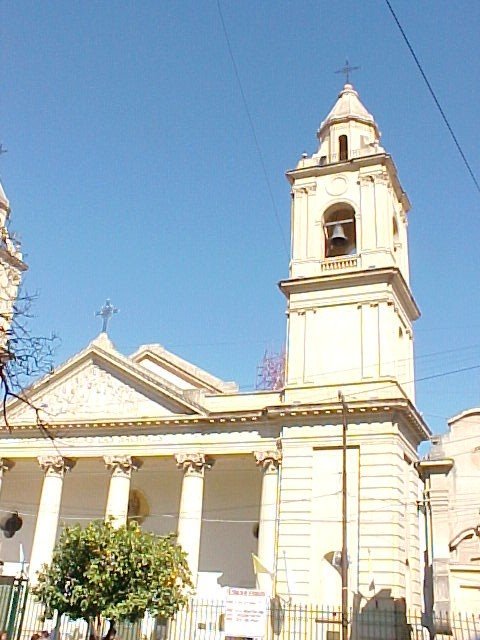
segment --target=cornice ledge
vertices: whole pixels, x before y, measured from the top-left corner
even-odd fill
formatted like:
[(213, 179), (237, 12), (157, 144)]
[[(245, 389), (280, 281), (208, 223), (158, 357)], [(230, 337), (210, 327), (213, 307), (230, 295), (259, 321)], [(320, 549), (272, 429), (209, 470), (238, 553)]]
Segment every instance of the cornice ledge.
[(291, 278), (279, 281), (278, 286), (284, 295), (288, 296), (292, 291), (302, 291), (306, 292), (313, 291), (317, 289), (329, 289), (338, 288), (339, 283), (349, 287), (353, 284), (375, 284), (384, 282), (391, 284), (410, 312), (413, 319), (417, 319), (420, 315), (420, 311), (408, 286), (400, 271), (397, 267), (381, 267), (381, 268), (357, 270), (314, 276)]
[[(215, 376), (209, 372), (195, 365), (175, 354), (159, 344), (147, 344), (140, 347), (128, 358), (138, 366), (143, 366), (138, 363), (143, 357), (148, 357), (157, 361), (161, 366), (174, 367), (178, 368), (184, 373), (193, 381), (200, 385), (200, 389), (210, 393), (238, 392), (238, 387), (237, 383), (225, 381)], [(162, 375), (158, 374), (158, 378), (162, 379)], [(152, 372), (152, 375), (157, 375)]]
[[(392, 411), (400, 411), (407, 413), (410, 423), (422, 440), (428, 439), (431, 433), (429, 428), (411, 401), (406, 398), (397, 398), (392, 400), (380, 399), (375, 399), (358, 401), (354, 400), (348, 401), (348, 413), (351, 415), (367, 413), (368, 412), (377, 413)], [(314, 404), (310, 403), (297, 405), (280, 405), (267, 407), (265, 410), (265, 415), (267, 419), (286, 418), (297, 418), (301, 416), (317, 416), (322, 415), (326, 416), (338, 414), (342, 415), (342, 409), (338, 402), (329, 402)]]
[[(113, 429), (152, 427), (198, 425), (202, 427), (214, 424), (224, 424), (257, 422), (265, 415), (263, 410), (250, 411), (233, 413), (221, 413), (213, 414), (205, 411), (201, 414), (169, 416), (122, 420), (116, 419), (87, 419), (83, 421), (64, 421), (50, 422), (47, 426), (48, 430), (57, 431), (76, 429)], [(12, 431), (38, 431), (38, 424), (30, 422), (12, 423), (10, 427)], [(3, 432), (6, 436), (10, 433), (4, 426), (0, 426), (0, 440)]]
[(333, 173), (337, 173), (340, 171), (357, 171), (360, 166), (368, 166), (381, 164), (385, 164), (386, 159), (390, 156), (384, 152), (372, 154), (348, 159), (347, 161), (340, 161), (323, 165), (317, 164), (306, 167), (302, 167), (288, 170), (285, 175), (291, 184), (296, 179), (307, 177), (327, 175)]
[(424, 478), (439, 474), (446, 475), (450, 472), (454, 465), (454, 460), (451, 458), (440, 458), (438, 459), (428, 459), (422, 460), (416, 463), (416, 467), (420, 476)]

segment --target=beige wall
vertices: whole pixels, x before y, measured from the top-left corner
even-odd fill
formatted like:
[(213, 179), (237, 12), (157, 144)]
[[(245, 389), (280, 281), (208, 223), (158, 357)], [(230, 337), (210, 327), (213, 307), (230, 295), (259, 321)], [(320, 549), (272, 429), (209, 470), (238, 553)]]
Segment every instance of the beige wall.
[[(422, 597), (417, 501), (420, 481), (414, 467), (415, 453), (403, 438), (398, 426), (386, 415), (384, 421), (357, 423), (351, 419), (348, 431), (348, 529), (350, 598), (359, 593), (366, 601), (387, 589), (394, 598), (405, 597), (410, 607), (421, 607)], [(341, 549), (341, 432), (339, 423), (285, 429), (282, 440), (283, 458), (281, 477), (279, 530), (279, 559), (285, 552), (288, 567), (294, 576), (299, 599), (329, 604), (338, 603), (340, 596), (338, 571), (329, 566), (324, 556), (329, 552)], [(283, 566), (279, 560), (278, 589), (287, 596), (288, 590)]]
[(480, 537), (473, 532), (480, 524), (480, 516), (478, 500), (480, 493), (480, 409), (470, 409), (450, 420), (448, 433), (436, 438), (431, 454), (432, 459), (444, 458), (453, 460), (453, 466), (447, 476), (431, 476), (432, 490), (439, 488), (444, 489), (447, 503), (441, 513), (437, 513), (433, 504), (435, 526), (433, 532), (434, 547), (439, 540), (445, 542), (446, 554), (450, 561), (450, 597), (452, 609), (460, 611), (478, 611), (480, 607)]

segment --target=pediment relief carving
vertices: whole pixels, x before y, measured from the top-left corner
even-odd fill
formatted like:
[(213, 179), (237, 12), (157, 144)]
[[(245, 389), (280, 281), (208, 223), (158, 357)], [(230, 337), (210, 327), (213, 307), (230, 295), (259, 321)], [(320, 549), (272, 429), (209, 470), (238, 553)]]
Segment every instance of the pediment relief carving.
[[(153, 417), (187, 413), (186, 409), (167, 397), (163, 397), (157, 392), (138, 388), (128, 380), (117, 377), (97, 364), (90, 363), (62, 381), (52, 382), (51, 388), (48, 387), (33, 400), (33, 404), (41, 410), (41, 416), (46, 422), (67, 419), (87, 420), (91, 418), (102, 419), (111, 419)], [(20, 405), (11, 417), (16, 421), (34, 419), (34, 413), (30, 407)]]

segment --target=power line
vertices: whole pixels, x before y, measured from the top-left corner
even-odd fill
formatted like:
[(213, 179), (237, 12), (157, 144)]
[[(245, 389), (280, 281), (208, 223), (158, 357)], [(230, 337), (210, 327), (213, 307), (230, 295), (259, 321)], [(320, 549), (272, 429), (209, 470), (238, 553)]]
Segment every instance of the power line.
[(439, 101), (413, 48), (391, 4), (389, 0), (384, 0), (393, 17), (410, 52), (435, 103), (452, 138), (475, 185), (478, 192), (480, 193), (480, 185), (462, 148), (444, 111)]
[[(373, 514), (393, 512), (399, 514), (400, 507), (418, 505), (418, 500), (404, 500), (396, 498), (370, 498), (369, 500), (383, 505), (377, 504), (369, 509), (362, 509), (354, 515), (350, 516), (349, 521), (355, 521), (359, 516), (362, 523), (371, 522), (368, 516)], [(340, 518), (316, 518), (309, 515), (296, 515), (287, 511), (281, 515), (264, 520), (265, 522), (298, 523), (331, 522), (341, 522)], [(69, 512), (68, 508), (63, 507), (59, 517), (60, 520), (83, 520), (102, 519), (105, 514), (105, 510), (95, 509), (87, 509), (79, 513)], [(254, 524), (259, 521), (258, 517), (242, 518), (212, 517), (216, 510), (211, 510), (213, 515), (208, 515), (208, 510), (203, 510), (201, 520), (203, 522), (238, 524)], [(21, 516), (34, 518), (39, 514), (31, 512), (28, 509), (35, 509), (38, 505), (31, 503), (16, 503), (15, 506), (21, 509), (15, 509)], [(164, 518), (174, 520), (179, 519), (179, 513), (166, 512), (162, 513), (152, 512), (145, 516), (153, 519)], [(340, 496), (340, 491), (316, 496), (315, 499), (333, 496)], [(308, 498), (297, 500), (290, 500), (287, 502), (296, 503), (301, 502), (310, 503)], [(11, 513), (12, 509), (1, 507), (0, 513)], [(188, 520), (198, 518), (183, 513), (182, 518)], [(349, 497), (356, 498), (357, 494), (349, 493)]]
[(217, 6), (227, 46), (238, 85), (254, 141), (256, 149), (260, 162), (270, 197), (276, 222), (278, 226), (287, 258), (289, 254), (289, 249), (281, 223), (279, 214), (266, 168), (265, 162), (251, 114), (241, 80), (237, 64), (233, 52), (221, 7), (220, 0), (217, 0)]

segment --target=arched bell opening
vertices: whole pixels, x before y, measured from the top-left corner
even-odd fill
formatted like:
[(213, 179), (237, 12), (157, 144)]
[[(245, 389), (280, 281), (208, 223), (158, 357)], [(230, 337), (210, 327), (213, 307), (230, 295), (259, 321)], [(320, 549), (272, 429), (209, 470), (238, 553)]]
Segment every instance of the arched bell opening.
[(326, 258), (353, 255), (357, 253), (355, 210), (348, 204), (342, 204), (328, 211), (324, 214), (323, 223), (325, 242), (325, 250), (324, 254)]

